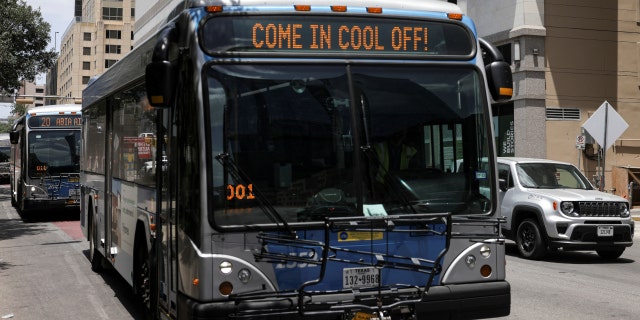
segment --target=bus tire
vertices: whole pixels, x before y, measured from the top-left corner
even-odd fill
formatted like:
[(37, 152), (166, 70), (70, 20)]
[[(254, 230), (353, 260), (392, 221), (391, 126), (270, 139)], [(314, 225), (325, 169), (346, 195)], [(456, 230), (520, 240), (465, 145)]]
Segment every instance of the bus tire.
[(135, 295), (145, 308), (146, 319), (153, 319), (150, 299), (151, 295), (150, 282), (150, 259), (149, 254), (144, 236), (136, 234), (135, 241), (135, 250), (133, 275), (133, 289)]
[(516, 236), (516, 243), (519, 254), (526, 259), (538, 260), (544, 257), (547, 252), (546, 244), (543, 238), (543, 235), (535, 219), (525, 219), (518, 225)]
[[(103, 260), (104, 259), (98, 248), (100, 242), (98, 238), (97, 225), (91, 217), (89, 232), (89, 240), (90, 244), (89, 253), (89, 258), (91, 265), (91, 270), (98, 273), (104, 270)], [(91, 213), (89, 216), (93, 216)]]

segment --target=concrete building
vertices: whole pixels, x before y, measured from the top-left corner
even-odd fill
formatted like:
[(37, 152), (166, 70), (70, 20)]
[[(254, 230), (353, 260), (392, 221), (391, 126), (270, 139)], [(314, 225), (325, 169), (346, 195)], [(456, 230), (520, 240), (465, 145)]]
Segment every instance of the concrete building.
[(185, 5), (183, 1), (179, 0), (136, 0), (136, 20), (134, 28), (134, 46), (143, 42), (157, 31), (157, 28), (165, 23), (167, 18), (176, 7)]
[(31, 82), (23, 81), (20, 89), (16, 93), (17, 97), (16, 102), (21, 103), (20, 99), (21, 100), (29, 100), (33, 102), (27, 103), (23, 103), (29, 108), (41, 106), (45, 105), (45, 85), (37, 84), (35, 82)]
[(135, 0), (76, 0), (76, 5), (74, 9), (75, 17), (62, 36), (55, 85), (55, 91), (50, 94), (68, 98), (60, 99), (57, 103), (65, 103), (81, 98), (83, 90), (91, 78), (102, 73), (133, 48), (133, 25), (135, 21)]
[[(514, 83), (514, 95), (512, 102), (494, 107), (494, 118), (497, 127), (499, 155), (547, 158), (574, 163), (594, 182), (599, 182), (604, 190), (633, 199), (634, 204), (640, 204), (640, 136), (637, 123), (640, 118), (640, 3), (636, 0), (494, 0), (490, 1), (472, 0), (459, 0), (458, 4), (476, 22), (480, 35), (498, 46), (512, 64)], [(629, 126), (605, 153), (583, 128), (584, 124), (606, 100)], [(578, 136), (584, 136), (586, 140), (585, 149), (577, 149)], [(604, 167), (604, 185), (600, 182)], [(600, 127), (604, 130), (604, 120)]]

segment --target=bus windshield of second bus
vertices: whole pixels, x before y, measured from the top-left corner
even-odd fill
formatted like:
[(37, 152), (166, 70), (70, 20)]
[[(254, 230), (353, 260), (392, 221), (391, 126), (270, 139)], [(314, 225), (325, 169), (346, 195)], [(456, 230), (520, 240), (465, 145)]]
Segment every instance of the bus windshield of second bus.
[(58, 176), (65, 173), (72, 173), (78, 172), (80, 164), (80, 158), (79, 151), (81, 134), (79, 130), (65, 130), (61, 131), (35, 131), (29, 132), (29, 139), (30, 143), (28, 147), (29, 157), (28, 171), (31, 178), (35, 178), (51, 176)]

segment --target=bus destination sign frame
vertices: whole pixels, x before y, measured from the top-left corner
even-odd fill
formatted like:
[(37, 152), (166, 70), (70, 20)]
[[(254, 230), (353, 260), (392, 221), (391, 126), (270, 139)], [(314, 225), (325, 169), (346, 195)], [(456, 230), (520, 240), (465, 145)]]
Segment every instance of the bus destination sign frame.
[(320, 54), (324, 56), (342, 56), (346, 54), (373, 55), (380, 57), (388, 57), (409, 56), (413, 58), (467, 60), (475, 56), (476, 48), (472, 31), (463, 24), (453, 21), (428, 19), (423, 20), (392, 18), (382, 20), (363, 16), (293, 15), (245, 15), (241, 17), (232, 15), (216, 15), (206, 21), (200, 31), (201, 42), (204, 50), (211, 55), (237, 54), (245, 55), (282, 54)]
[(30, 128), (76, 128), (81, 127), (82, 120), (81, 119), (81, 115), (75, 114), (58, 114), (54, 115), (37, 115), (31, 116), (28, 120), (28, 124)]

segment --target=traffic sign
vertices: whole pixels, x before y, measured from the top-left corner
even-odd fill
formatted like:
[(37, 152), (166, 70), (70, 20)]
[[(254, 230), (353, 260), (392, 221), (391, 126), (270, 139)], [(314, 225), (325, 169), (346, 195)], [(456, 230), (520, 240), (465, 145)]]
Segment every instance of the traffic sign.
[(604, 150), (606, 150), (615, 143), (615, 142), (629, 126), (624, 120), (606, 100), (586, 122), (582, 126)]
[(582, 150), (586, 149), (585, 148), (586, 138), (584, 135), (578, 135), (576, 138), (576, 148)]

